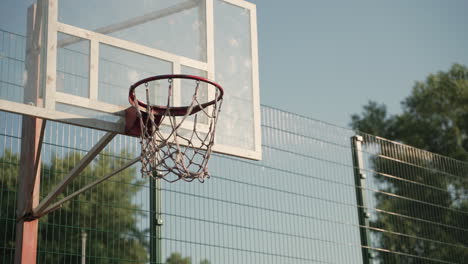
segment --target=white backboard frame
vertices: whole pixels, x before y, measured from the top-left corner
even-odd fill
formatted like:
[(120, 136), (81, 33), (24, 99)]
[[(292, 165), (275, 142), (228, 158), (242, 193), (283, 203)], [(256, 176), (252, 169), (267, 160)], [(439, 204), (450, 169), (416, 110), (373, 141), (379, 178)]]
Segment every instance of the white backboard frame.
[[(139, 23), (139, 21), (125, 21), (121, 23), (92, 31), (60, 22), (58, 18), (59, 0), (38, 0), (38, 11), (42, 12), (43, 26), (39, 35), (43, 38), (41, 75), (43, 95), (42, 102), (43, 106), (18, 103), (0, 99), (0, 110), (35, 116), (45, 119), (124, 134), (124, 121), (113, 122), (82, 116), (78, 114), (58, 111), (57, 104), (63, 104), (124, 117), (124, 111), (130, 105), (115, 105), (103, 102), (98, 100), (99, 70), (99, 45), (103, 44), (166, 61), (172, 64), (172, 70), (174, 74), (181, 73), (181, 68), (185, 66), (195, 69), (205, 71), (208, 79), (216, 81), (215, 66), (215, 57), (214, 0), (205, 0), (206, 32), (206, 62), (182, 56), (169, 52), (135, 43), (104, 34), (122, 26), (126, 23)], [(57, 37), (59, 33), (62, 33), (89, 41), (90, 46), (89, 53), (89, 89), (87, 98), (57, 91), (57, 53), (60, 46), (66, 44), (67, 39), (59, 41)], [(241, 0), (221, 0), (229, 4), (249, 10), (250, 18), (250, 31), (252, 66), (252, 94), (254, 130), (254, 149), (246, 149), (231, 145), (226, 145), (215, 143), (214, 152), (255, 160), (261, 160), (261, 135), (260, 112), (258, 58), (256, 8), (254, 4)], [(196, 1), (189, 0), (176, 5), (170, 10), (151, 14), (154, 18), (172, 12), (195, 5)], [(224, 105), (229, 104), (225, 97)], [(148, 19), (144, 17), (137, 18), (141, 20)], [(221, 108), (221, 119), (223, 113)]]

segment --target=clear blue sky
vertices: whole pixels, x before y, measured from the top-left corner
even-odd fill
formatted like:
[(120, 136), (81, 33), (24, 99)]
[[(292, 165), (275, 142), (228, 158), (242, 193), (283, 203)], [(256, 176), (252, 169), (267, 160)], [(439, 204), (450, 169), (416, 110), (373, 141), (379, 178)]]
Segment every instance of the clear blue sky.
[(264, 104), (343, 126), (348, 126), (352, 113), (360, 113), (363, 105), (372, 100), (386, 104), (391, 113), (401, 112), (400, 102), (409, 95), (415, 81), (425, 79), (428, 74), (447, 70), (454, 62), (468, 65), (468, 1), (464, 0), (437, 1), (427, 0), (408, 1), (404, 0), (381, 1), (371, 0), (324, 0), (320, 1), (308, 0), (278, 1), (274, 0), (252, 0), (257, 6), (259, 42), (261, 99)]

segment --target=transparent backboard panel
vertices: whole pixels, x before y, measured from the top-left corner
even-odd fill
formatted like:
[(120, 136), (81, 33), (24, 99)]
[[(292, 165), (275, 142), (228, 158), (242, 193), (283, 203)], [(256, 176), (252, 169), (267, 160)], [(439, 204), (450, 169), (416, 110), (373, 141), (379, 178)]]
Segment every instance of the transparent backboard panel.
[[(184, 74), (200, 76), (219, 83), (224, 89), (224, 98), (217, 126), (214, 151), (221, 153), (253, 159), (261, 159), (261, 145), (256, 18), (255, 5), (242, 0), (157, 0), (153, 1), (141, 0), (130, 1), (118, 0), (83, 1), (61, 0), (3, 0), (0, 11), (0, 110), (35, 116), (66, 123), (125, 133), (124, 110), (131, 106), (128, 101), (129, 87), (137, 81), (151, 76), (169, 74)], [(196, 96), (199, 104), (215, 99), (216, 89), (208, 85), (187, 80), (174, 80), (171, 84), (166, 80), (148, 83), (150, 104), (167, 105), (170, 84), (173, 92), (170, 103), (174, 106), (186, 106), (192, 103), (195, 90), (199, 87)], [(147, 101), (145, 85), (136, 90), (137, 98)], [(201, 131), (210, 122), (205, 115), (196, 121)], [(194, 122), (194, 117), (188, 117), (183, 127), (188, 132)]]
[(225, 87), (226, 96), (230, 101), (223, 105), (222, 116), (219, 121), (219, 126), (224, 128), (221, 136), (217, 137), (217, 142), (229, 145), (236, 145), (242, 148), (251, 149), (255, 147), (253, 104), (253, 88), (251, 43), (250, 34), (246, 34), (245, 29), (250, 29), (250, 14), (248, 9), (242, 8), (219, 0), (215, 0), (214, 4), (215, 56), (216, 80)]
[(24, 36), (5, 31), (0, 31), (0, 98), (16, 102), (23, 102), (25, 78), (26, 73), (24, 67), (26, 40)]
[(21, 103), (23, 102), (24, 94), (24, 86), (26, 82), (27, 74), (25, 70), (25, 62), (27, 42), (26, 36), (27, 34), (27, 8), (35, 1), (13, 0), (6, 0), (1, 2), (0, 7), (0, 99)]
[[(206, 102), (215, 98), (215, 92), (216, 92), (214, 87), (203, 82), (196, 83), (192, 80), (186, 80), (184, 79), (179, 82), (180, 88), (180, 99), (178, 103), (182, 106), (186, 106), (191, 105), (195, 90), (198, 85), (196, 96), (199, 102)], [(181, 66), (181, 74), (193, 75), (208, 78), (208, 73), (205, 71), (185, 66)], [(197, 120), (199, 124), (208, 124), (209, 121), (206, 115), (199, 115)], [(193, 121), (193, 117), (187, 117), (192, 121)]]
[[(98, 100), (111, 104), (125, 106), (129, 104), (128, 99), (129, 87), (139, 80), (163, 73), (172, 73), (172, 63), (155, 58), (119, 48), (104, 44), (99, 45), (99, 77)], [(153, 103), (160, 104), (165, 102), (163, 98), (167, 98), (167, 89), (156, 89), (156, 87), (151, 90), (157, 90), (159, 94), (150, 99)], [(136, 89), (137, 97), (142, 99), (146, 98), (144, 89)]]
[[(89, 97), (89, 72), (90, 74), (89, 66), (90, 44), (88, 40), (61, 33), (59, 33), (57, 38), (58, 42), (57, 57), (56, 90), (60, 92), (83, 97)], [(72, 39), (72, 43), (59, 45), (67, 41)]]
[[(197, 85), (193, 80), (182, 79), (180, 82), (180, 105), (189, 105), (191, 102), (194, 94), (194, 90)], [(213, 88), (208, 86), (206, 83), (201, 82), (197, 84), (199, 85), (197, 96), (200, 101), (209, 101), (208, 92), (214, 92)], [(181, 73), (184, 74), (198, 76), (208, 78), (208, 73), (205, 71), (185, 66), (181, 66)], [(210, 100), (215, 97), (211, 96)], [(213, 91), (210, 90), (213, 89)]]
[(58, 5), (58, 20), (63, 23), (108, 35), (142, 45), (159, 49), (198, 60), (206, 61), (206, 50), (202, 47), (206, 46), (205, 14), (204, 1), (182, 0), (155, 0), (151, 1), (143, 0), (96, 0), (59, 0)]

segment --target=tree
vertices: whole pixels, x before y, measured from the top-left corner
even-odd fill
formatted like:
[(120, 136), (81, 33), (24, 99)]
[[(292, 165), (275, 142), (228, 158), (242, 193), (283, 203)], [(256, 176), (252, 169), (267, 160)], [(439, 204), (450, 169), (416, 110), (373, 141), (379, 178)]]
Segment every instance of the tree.
[[(166, 260), (166, 264), (191, 264), (191, 258), (189, 257), (182, 257), (181, 253), (177, 252), (173, 252)], [(210, 262), (206, 259), (204, 259), (200, 261), (200, 264), (210, 264)]]
[(14, 259), (15, 235), (14, 228), (16, 221), (16, 190), (17, 182), (16, 177), (18, 170), (18, 166), (19, 162), (18, 155), (13, 154), (10, 150), (6, 149), (0, 159), (0, 233), (4, 236), (0, 240), (0, 259), (0, 263), (13, 263)]
[[(64, 204), (62, 208), (40, 219), (38, 246), (40, 250), (38, 257), (40, 263), (80, 263), (81, 255), (81, 233), (83, 229), (87, 234), (87, 256), (93, 256), (92, 263), (118, 263), (123, 259), (142, 262), (147, 262), (147, 243), (145, 239), (145, 231), (140, 231), (136, 224), (141, 212), (133, 200), (134, 195), (141, 189), (142, 184), (135, 184), (135, 169), (125, 169), (116, 179), (105, 182)], [(1, 211), (8, 213), (0, 217), (2, 229), (5, 228), (7, 241), (5, 247), (12, 250), (0, 251), (0, 262), (8, 263), (13, 260), (14, 250), (14, 235), (15, 213), (16, 180), (19, 168), (19, 157), (6, 149), (0, 160)], [(65, 191), (69, 194), (97, 177), (101, 177), (124, 164), (129, 155), (122, 151), (117, 159), (110, 153), (104, 153), (98, 156), (92, 166), (88, 166), (72, 184)], [(70, 152), (62, 156), (57, 155), (47, 164), (42, 163), (41, 184), (41, 194), (48, 194), (61, 177), (73, 168), (74, 164), (83, 156), (75, 152)], [(61, 194), (58, 199), (63, 198), (65, 194)]]
[(174, 252), (167, 258), (166, 263), (167, 264), (191, 264), (191, 258), (189, 257), (182, 257), (181, 253), (175, 252)]
[(403, 114), (389, 116), (384, 105), (380, 105), (374, 102), (369, 102), (361, 115), (352, 115), (351, 127), (357, 130), (390, 139), (400, 141), (413, 146), (461, 160), (468, 160), (468, 67), (455, 63), (448, 72), (439, 72), (428, 76), (425, 82), (415, 82), (411, 95), (402, 102)]
[[(406, 237), (382, 232), (378, 238), (379, 246), (394, 251), (419, 255), (424, 257), (456, 262), (468, 258), (468, 241), (466, 232), (424, 223), (416, 219), (427, 219), (447, 225), (467, 227), (468, 215), (457, 213), (457, 211), (468, 212), (468, 183), (466, 178), (451, 178), (437, 170), (422, 170), (406, 164), (397, 164), (393, 160), (373, 158), (374, 171), (381, 172), (374, 175), (380, 190), (404, 197), (411, 197), (416, 194), (432, 204), (436, 200), (439, 206), (415, 206), (410, 200), (400, 199), (390, 199), (386, 194), (378, 193), (374, 196), (377, 202), (376, 207), (384, 211), (395, 212), (403, 216), (410, 216), (411, 219), (388, 214), (380, 214), (371, 223), (372, 227), (398, 232), (410, 236)], [(352, 116), (351, 127), (356, 130), (376, 135), (464, 161), (468, 161), (468, 67), (454, 63), (449, 71), (430, 74), (424, 82), (416, 82), (410, 95), (402, 102), (403, 110), (402, 114), (388, 115), (385, 105), (372, 102), (365, 106), (361, 114)], [(418, 260), (395, 254), (388, 254), (380, 252), (378, 258), (391, 263), (418, 263)], [(422, 186), (411, 185), (406, 181), (424, 182), (430, 176), (430, 186), (437, 188), (436, 190)], [(446, 246), (427, 240), (415, 239), (414, 237), (429, 237), (438, 239), (453, 246)], [(379, 154), (385, 155), (389, 152), (396, 153), (395, 149), (381, 148)], [(396, 180), (382, 175), (398, 175), (402, 180)], [(446, 172), (453, 173), (458, 168), (445, 168)], [(423, 161), (424, 157), (414, 156), (413, 160)], [(433, 161), (425, 160), (429, 169)], [(455, 210), (444, 210), (448, 208)]]

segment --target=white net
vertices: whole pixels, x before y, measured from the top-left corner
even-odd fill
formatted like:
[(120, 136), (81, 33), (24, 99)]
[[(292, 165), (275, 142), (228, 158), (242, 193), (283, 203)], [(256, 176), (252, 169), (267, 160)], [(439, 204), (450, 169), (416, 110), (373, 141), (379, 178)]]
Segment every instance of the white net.
[[(143, 83), (146, 89), (146, 109), (142, 109), (135, 92), (134, 105), (140, 125), (141, 133), (141, 169), (142, 175), (173, 182), (178, 180), (191, 181), (196, 179), (202, 182), (209, 177), (208, 168), (208, 162), (212, 153), (212, 148), (214, 144), (215, 130), (222, 101), (222, 90), (215, 88), (214, 100), (207, 103), (199, 101), (200, 95), (206, 99), (206, 92), (200, 92), (201, 88), (208, 89), (209, 86), (216, 87), (210, 83), (206, 83), (201, 79), (193, 79), (195, 88), (190, 105), (182, 107), (173, 106), (173, 78), (168, 78), (167, 102), (166, 107), (151, 105), (150, 86), (148, 82)], [(203, 83), (209, 85), (201, 85)]]

